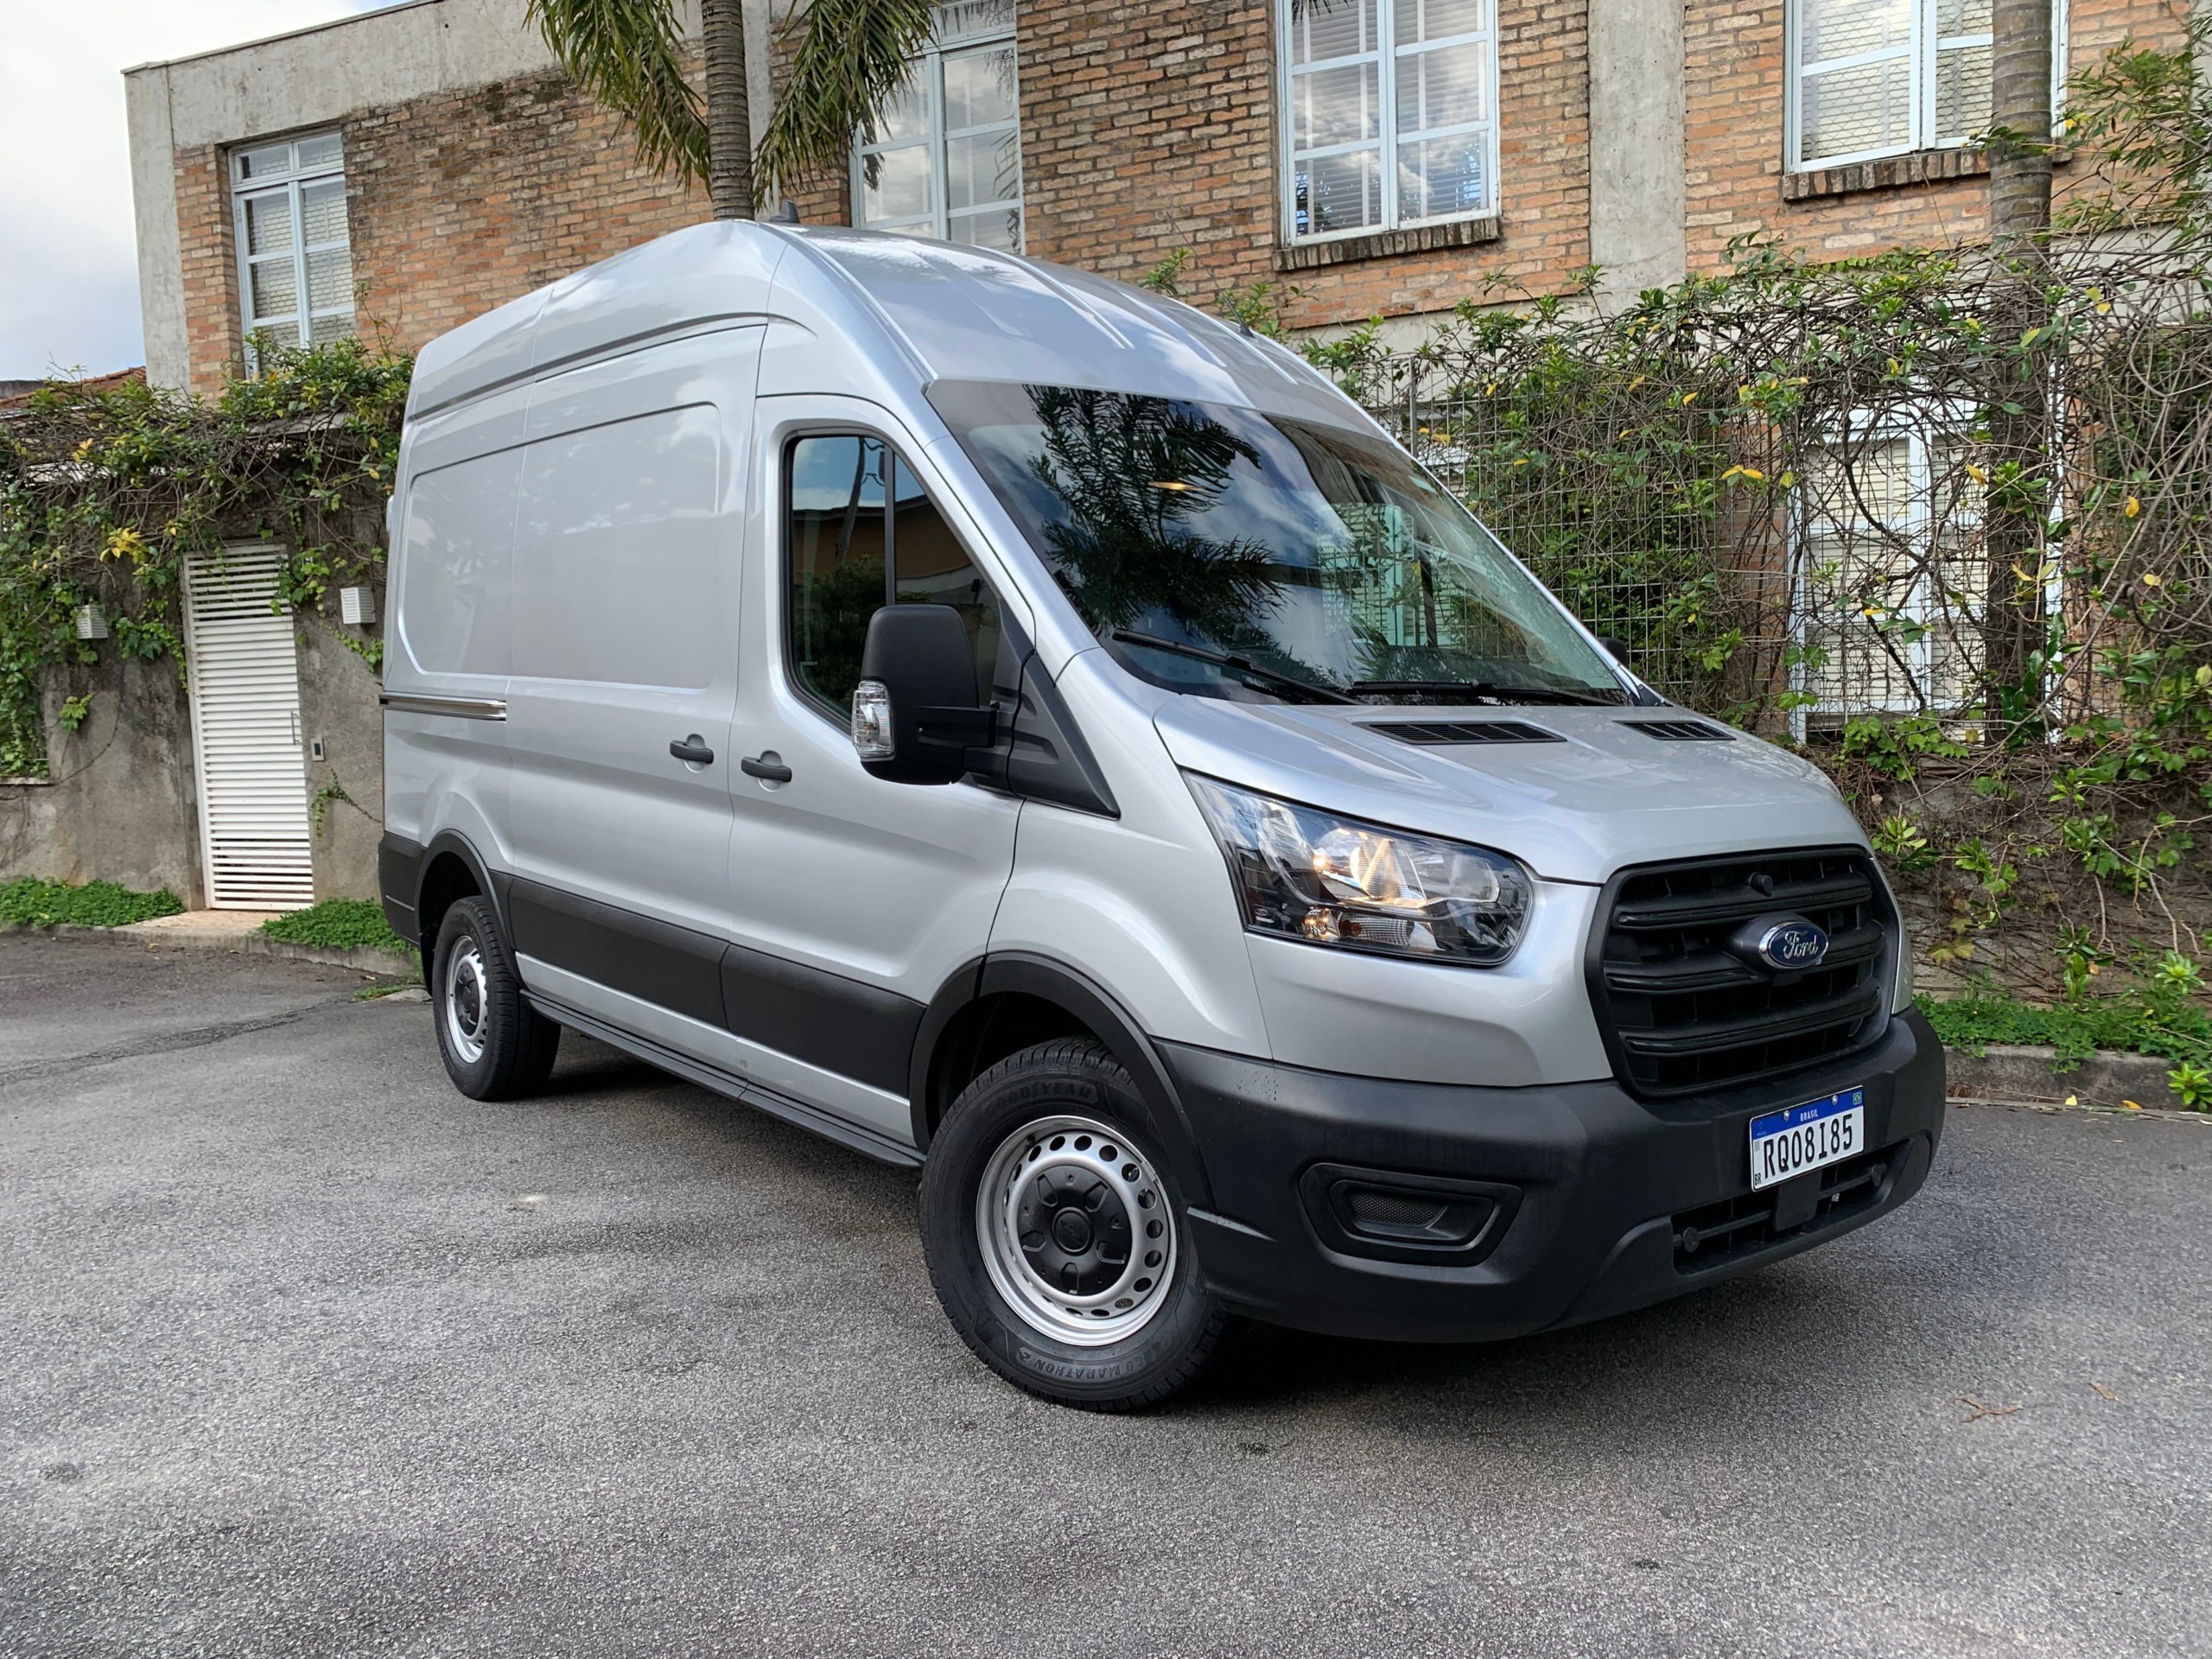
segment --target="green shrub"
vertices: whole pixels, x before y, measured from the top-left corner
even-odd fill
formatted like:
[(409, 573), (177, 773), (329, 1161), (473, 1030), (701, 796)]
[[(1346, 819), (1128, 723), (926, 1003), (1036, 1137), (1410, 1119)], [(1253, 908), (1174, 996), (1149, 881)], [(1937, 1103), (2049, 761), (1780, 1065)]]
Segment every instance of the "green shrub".
[(111, 882), (93, 881), (80, 886), (27, 879), (0, 884), (0, 922), (39, 926), (63, 924), (93, 926), (120, 926), (181, 912), (184, 907), (174, 894), (165, 890), (154, 893), (137, 892)]
[(2085, 998), (2049, 1007), (2027, 1004), (1989, 986), (1955, 999), (1916, 998), (1919, 1006), (1946, 1046), (1978, 1051), (1990, 1044), (2046, 1045), (2056, 1049), (2062, 1071), (2101, 1050), (2141, 1052), (2176, 1062), (2168, 1081), (2183, 1103), (2201, 1109), (2212, 1105), (2212, 1020), (2196, 995), (2148, 978), (2123, 994)]
[(390, 928), (380, 906), (372, 900), (341, 899), (323, 901), (309, 907), (275, 917), (264, 924), (261, 931), (270, 938), (304, 945), (341, 950), (372, 948), (402, 952), (412, 948)]

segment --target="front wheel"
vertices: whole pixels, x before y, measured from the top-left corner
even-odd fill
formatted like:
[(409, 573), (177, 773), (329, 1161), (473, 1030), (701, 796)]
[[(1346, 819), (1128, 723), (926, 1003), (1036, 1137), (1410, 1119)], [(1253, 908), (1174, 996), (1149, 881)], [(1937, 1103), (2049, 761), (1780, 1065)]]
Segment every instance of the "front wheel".
[(1181, 1204), (1138, 1124), (1145, 1120), (1132, 1078), (1104, 1049), (1090, 1041), (1061, 1040), (1024, 1050), (988, 1070), (961, 1094), (931, 1146), (921, 1187), (924, 1248), (937, 1293), (950, 1320), (978, 1357), (1021, 1388), (1062, 1403), (1095, 1410), (1128, 1410), (1163, 1400), (1197, 1376), (1217, 1345), (1228, 1319), (1200, 1278)]

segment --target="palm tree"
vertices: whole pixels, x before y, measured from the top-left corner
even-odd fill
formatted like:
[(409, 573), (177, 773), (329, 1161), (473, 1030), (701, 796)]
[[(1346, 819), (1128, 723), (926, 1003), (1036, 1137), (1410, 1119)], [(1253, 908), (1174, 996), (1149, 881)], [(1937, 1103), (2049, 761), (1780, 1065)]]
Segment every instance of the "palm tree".
[(582, 88), (633, 123), (639, 159), (657, 170), (707, 186), (715, 219), (751, 219), (757, 210), (756, 177), (786, 184), (827, 172), (842, 160), (855, 132), (872, 141), (875, 110), (906, 83), (912, 59), (928, 41), (935, 22), (933, 0), (812, 0), (790, 76), (756, 158), (752, 147), (742, 0), (700, 0), (704, 94), (684, 76), (676, 0), (530, 0), (529, 12), (558, 60)]

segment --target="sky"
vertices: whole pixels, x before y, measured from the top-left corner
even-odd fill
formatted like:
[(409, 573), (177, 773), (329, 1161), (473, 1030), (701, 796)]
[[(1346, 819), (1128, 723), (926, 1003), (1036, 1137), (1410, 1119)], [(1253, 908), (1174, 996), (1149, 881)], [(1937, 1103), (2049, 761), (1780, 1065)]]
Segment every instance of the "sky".
[(123, 70), (135, 65), (182, 57), (377, 8), (381, 0), (0, 0), (0, 379), (29, 379), (59, 372), (101, 373), (143, 363)]

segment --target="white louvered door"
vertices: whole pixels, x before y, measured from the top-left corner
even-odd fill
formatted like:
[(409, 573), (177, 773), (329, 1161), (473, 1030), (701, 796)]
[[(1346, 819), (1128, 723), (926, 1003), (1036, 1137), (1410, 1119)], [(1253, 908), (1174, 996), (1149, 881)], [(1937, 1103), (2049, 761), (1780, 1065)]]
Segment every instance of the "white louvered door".
[(216, 908), (293, 909), (313, 903), (310, 826), (299, 729), (300, 698), (294, 629), (289, 610), (274, 608), (281, 554), (271, 547), (245, 547), (186, 560), (185, 618), (205, 872), (209, 905)]

